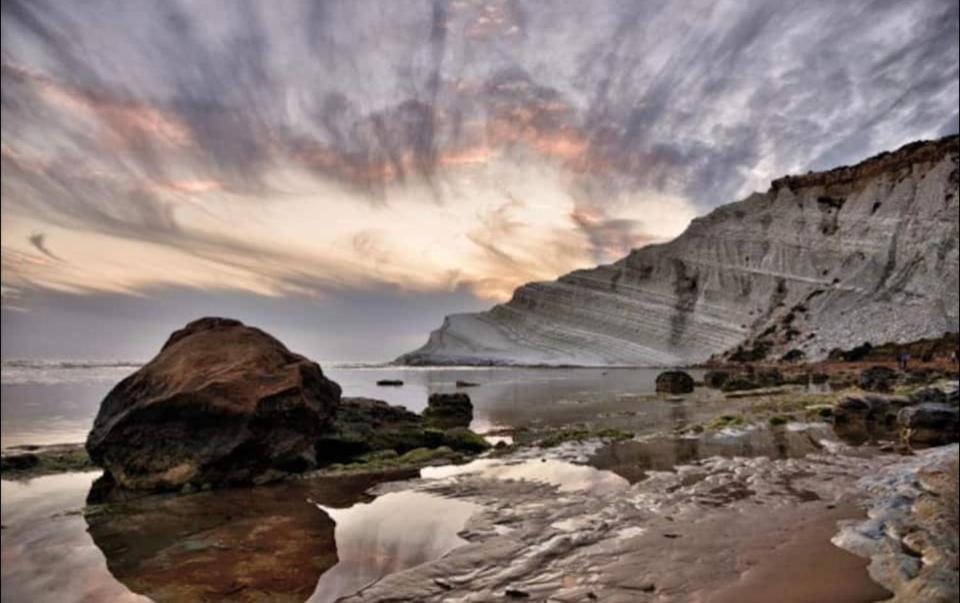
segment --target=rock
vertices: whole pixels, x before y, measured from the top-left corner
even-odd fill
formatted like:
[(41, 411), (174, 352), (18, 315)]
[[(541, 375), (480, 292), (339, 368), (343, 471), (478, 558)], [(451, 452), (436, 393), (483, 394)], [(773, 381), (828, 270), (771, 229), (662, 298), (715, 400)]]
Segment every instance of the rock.
[(897, 372), (893, 369), (889, 367), (881, 365), (876, 365), (861, 371), (858, 383), (860, 388), (866, 391), (873, 391), (882, 392), (891, 391), (897, 378)]
[(730, 371), (716, 370), (710, 370), (705, 373), (703, 381), (705, 386), (716, 389), (720, 389), (730, 379), (731, 375)]
[(469, 381), (457, 380), (454, 385), (458, 388), (475, 387), (479, 386), (479, 383), (471, 382)]
[(891, 422), (895, 417), (896, 411), (910, 403), (906, 398), (887, 396), (866, 395), (864, 396), (846, 396), (834, 405), (833, 413), (836, 422), (840, 423), (858, 420)]
[(114, 387), (103, 401), (86, 444), (91, 459), (125, 489), (176, 490), (187, 484), (224, 485), (258, 483), (315, 466), (315, 442), (332, 424), (340, 396), (340, 386), (326, 378), (318, 364), (288, 350), (281, 342), (264, 332), (232, 319), (202, 318), (173, 333), (155, 358)]
[(935, 387), (926, 387), (913, 392), (908, 396), (911, 403), (915, 404), (930, 403), (938, 403), (945, 404), (947, 401), (947, 393), (940, 389)]
[(810, 375), (809, 382), (815, 385), (821, 385), (826, 383), (830, 380), (830, 376), (826, 373), (822, 372), (815, 372)]
[(456, 451), (461, 451), (473, 453), (477, 453), (482, 452), (490, 448), (490, 444), (480, 435), (464, 427), (458, 427), (444, 431), (443, 438), (443, 444)]
[(897, 417), (898, 422), (903, 429), (903, 438), (912, 444), (939, 445), (956, 442), (960, 439), (960, 410), (950, 405), (933, 402), (926, 402), (918, 405), (905, 408), (900, 411)]
[(656, 391), (662, 393), (681, 394), (686, 393), (690, 393), (694, 391), (694, 380), (689, 374), (683, 371), (666, 371), (658, 375), (656, 379)]
[(321, 465), (348, 460), (374, 451), (391, 450), (401, 454), (414, 449), (441, 446), (443, 439), (442, 432), (426, 430), (422, 417), (401, 406), (390, 405), (383, 401), (366, 398), (342, 398), (339, 406), (333, 430), (322, 435), (317, 441), (317, 461)]
[(5, 451), (0, 462), (0, 469), (6, 479), (30, 479), (38, 476), (58, 473), (84, 471), (94, 468), (86, 451), (83, 444), (54, 444), (50, 445), (28, 445), (14, 447)]
[(458, 427), (469, 427), (473, 417), (473, 405), (468, 395), (461, 393), (439, 393), (430, 395), (427, 407), (422, 414), (427, 426), (443, 429), (448, 429)]
[(782, 373), (775, 368), (761, 370), (756, 372), (755, 380), (759, 387), (776, 387), (781, 385), (785, 382)]
[(721, 388), (722, 392), (736, 392), (757, 389), (759, 386), (755, 380), (748, 375), (742, 374), (737, 374), (726, 380)]
[(0, 459), (0, 472), (6, 473), (12, 471), (22, 471), (33, 468), (39, 465), (40, 459), (38, 455), (31, 453), (23, 453), (19, 454), (12, 454), (8, 455), (4, 454)]
[(383, 379), (376, 382), (377, 386), (391, 386), (395, 387), (404, 386), (404, 380), (388, 379)]
[[(769, 190), (723, 206), (695, 220), (674, 241), (638, 248), (616, 262), (566, 274), (553, 281), (529, 283), (515, 290), (510, 300), (484, 312), (448, 315), (423, 346), (397, 359), (405, 364), (618, 364), (658, 366), (696, 364), (740, 347), (744, 360), (805, 354), (808, 361), (822, 360), (832, 348), (849, 349), (868, 341), (889, 342), (941, 336), (945, 330), (956, 331), (960, 314), (958, 250), (959, 196), (957, 179), (958, 137), (950, 136), (939, 140), (919, 142), (848, 167), (774, 180)], [(910, 296), (909, 311), (905, 311), (900, 295)], [(895, 253), (891, 253), (892, 234), (897, 233)]]

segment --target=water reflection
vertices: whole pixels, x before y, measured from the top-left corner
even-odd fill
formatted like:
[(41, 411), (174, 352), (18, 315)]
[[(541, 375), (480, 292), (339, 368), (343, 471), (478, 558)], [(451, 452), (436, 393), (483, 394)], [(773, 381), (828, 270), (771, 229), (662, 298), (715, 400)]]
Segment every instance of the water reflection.
[(106, 383), (44, 384), (15, 384), (11, 385), (4, 383), (0, 389), (0, 442), (4, 448), (26, 444), (41, 445), (84, 441), (103, 398), (112, 386)]
[(662, 436), (636, 440), (614, 442), (598, 450), (589, 461), (592, 466), (611, 471), (633, 483), (646, 478), (649, 471), (671, 471), (676, 465), (687, 464), (710, 456), (733, 457), (747, 457), (764, 456), (774, 459), (797, 458), (822, 450), (821, 439), (835, 439), (829, 426), (825, 424), (811, 424), (794, 427), (761, 428), (705, 434), (695, 437), (678, 437)]
[[(324, 367), (325, 373), (340, 384), (345, 396), (377, 398), (418, 412), (425, 408), (429, 394), (440, 392), (467, 391), (473, 401), (475, 409), (474, 429), (482, 432), (499, 426), (514, 427), (532, 424), (561, 425), (596, 419), (597, 415), (617, 415), (624, 428), (639, 431), (670, 419), (670, 412), (685, 412), (668, 408), (671, 403), (652, 404), (641, 397), (654, 393), (657, 369), (627, 368), (592, 369), (456, 368), (410, 368), (406, 367), (354, 368)], [(134, 368), (120, 366), (107, 376), (92, 368), (72, 370), (52, 380), (43, 375), (34, 382), (4, 384), (0, 387), (2, 446), (80, 442), (84, 440), (103, 398), (115, 382)], [(402, 387), (378, 387), (376, 381), (394, 378), (405, 382)], [(467, 389), (457, 388), (457, 381), (468, 381), (479, 385)], [(691, 370), (693, 376), (698, 379), (703, 371)], [(623, 411), (633, 407), (632, 415)]]
[[(659, 369), (633, 368), (573, 368), (557, 369), (513, 368), (418, 368), (389, 367), (372, 369), (328, 369), (327, 374), (342, 386), (344, 395), (379, 398), (417, 412), (424, 408), (430, 393), (464, 391), (471, 397), (475, 408), (473, 428), (481, 432), (498, 427), (515, 427), (532, 424), (563, 425), (597, 418), (596, 414), (611, 414), (621, 412), (627, 407), (634, 407), (645, 415), (649, 409), (640, 396), (653, 394)], [(375, 383), (382, 378), (404, 380), (404, 386), (397, 388), (378, 387)], [(655, 417), (633, 417), (634, 423), (659, 422), (664, 418), (659, 414)], [(456, 381), (469, 381), (480, 385), (465, 390), (456, 388)], [(690, 370), (694, 378), (699, 378), (704, 371)], [(655, 412), (668, 411), (665, 407)]]
[[(110, 572), (126, 586), (157, 601), (206, 601), (210, 600), (271, 601), (303, 601), (311, 595), (321, 575), (339, 562), (333, 523), (326, 509), (370, 499), (363, 493), (376, 481), (371, 477), (355, 476), (342, 478), (305, 480), (247, 489), (229, 489), (185, 495), (151, 495), (105, 506), (88, 508), (86, 516), (90, 536), (106, 558)], [(320, 508), (314, 500), (331, 506)]]
[(465, 542), (457, 536), (467, 520), (480, 506), (471, 503), (423, 493), (406, 491), (385, 494), (368, 503), (358, 503), (347, 509), (322, 508), (336, 523), (336, 541), (339, 563), (322, 575), (310, 600), (317, 603), (324, 603), (357, 591), (386, 575), (406, 569), (437, 559)]
[(3, 528), (0, 540), (3, 598), (4, 602), (54, 602), (59, 603), (105, 601), (121, 603), (146, 602), (146, 598), (135, 594), (111, 577), (103, 553), (91, 543), (81, 511), (88, 488), (100, 473), (88, 472), (45, 476), (22, 482), (0, 481), (0, 504)]
[(442, 479), (465, 474), (477, 474), (484, 478), (507, 480), (523, 480), (540, 482), (557, 486), (560, 491), (586, 491), (598, 494), (613, 492), (625, 488), (628, 484), (626, 480), (613, 472), (600, 470), (594, 467), (551, 459), (532, 459), (520, 461), (507, 461), (499, 459), (479, 459), (466, 464), (424, 468), (420, 471), (424, 479)]

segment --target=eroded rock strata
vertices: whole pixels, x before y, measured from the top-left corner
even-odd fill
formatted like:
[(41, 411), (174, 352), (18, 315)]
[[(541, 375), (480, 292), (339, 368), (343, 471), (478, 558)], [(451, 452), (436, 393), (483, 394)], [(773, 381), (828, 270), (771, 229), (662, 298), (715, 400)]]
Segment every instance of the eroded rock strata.
[(668, 243), (643, 247), (612, 264), (573, 272), (551, 282), (531, 283), (518, 288), (510, 301), (483, 313), (450, 315), (424, 346), (397, 359), (406, 364), (623, 364), (666, 365), (699, 362), (724, 352), (737, 361), (767, 358), (820, 359), (836, 348), (848, 349), (868, 341), (876, 343), (904, 341), (958, 331), (958, 137), (913, 143), (853, 166), (775, 180), (767, 192), (757, 193), (694, 220), (683, 234)]

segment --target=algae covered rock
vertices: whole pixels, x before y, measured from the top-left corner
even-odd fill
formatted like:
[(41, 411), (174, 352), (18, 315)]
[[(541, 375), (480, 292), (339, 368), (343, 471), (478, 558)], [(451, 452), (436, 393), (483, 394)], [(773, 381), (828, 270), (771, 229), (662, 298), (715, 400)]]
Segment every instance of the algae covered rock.
[(442, 429), (449, 429), (459, 427), (469, 427), (473, 417), (473, 405), (468, 395), (461, 393), (439, 393), (430, 395), (427, 407), (422, 414), (427, 426)]

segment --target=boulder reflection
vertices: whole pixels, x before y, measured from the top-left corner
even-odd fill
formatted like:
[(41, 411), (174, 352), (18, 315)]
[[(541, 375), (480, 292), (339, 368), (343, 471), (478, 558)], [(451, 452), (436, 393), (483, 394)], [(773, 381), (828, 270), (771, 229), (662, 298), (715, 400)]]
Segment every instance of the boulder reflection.
[(87, 507), (85, 514), (89, 534), (104, 555), (110, 572), (127, 587), (156, 601), (305, 601), (313, 592), (321, 575), (338, 562), (333, 520), (317, 503), (333, 507), (350, 505), (360, 500), (370, 500), (362, 493), (373, 484), (370, 478), (345, 478), (334, 480), (306, 480), (252, 488), (219, 490), (189, 494), (147, 495), (117, 502), (117, 492), (110, 497), (115, 501)]

